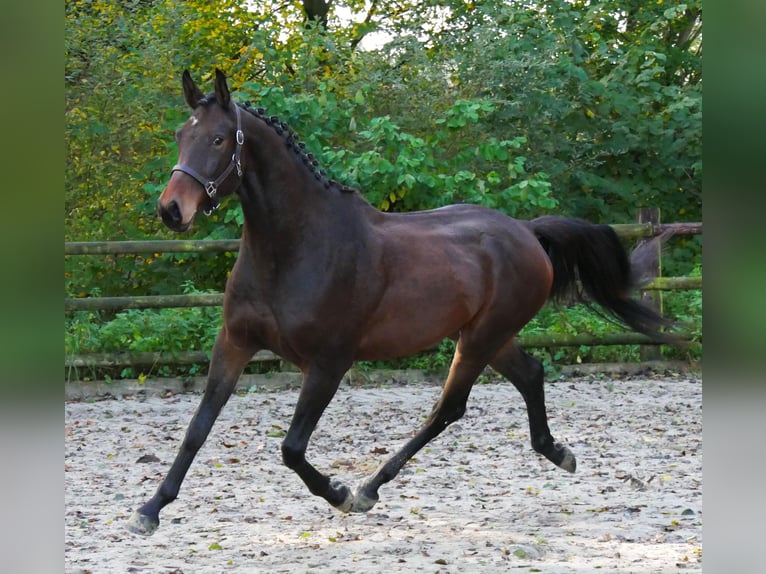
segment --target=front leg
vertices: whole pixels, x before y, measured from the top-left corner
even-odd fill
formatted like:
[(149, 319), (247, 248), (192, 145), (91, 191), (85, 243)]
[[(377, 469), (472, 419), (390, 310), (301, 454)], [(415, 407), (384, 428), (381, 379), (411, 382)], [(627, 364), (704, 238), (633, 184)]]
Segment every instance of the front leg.
[(243, 369), (255, 353), (255, 349), (243, 349), (235, 346), (228, 340), (225, 327), (219, 334), (213, 349), (206, 388), (197, 411), (191, 420), (184, 439), (169, 472), (159, 486), (154, 496), (134, 513), (127, 523), (127, 529), (133, 533), (148, 536), (154, 533), (159, 525), (159, 511), (176, 498), (182, 482), (197, 453), (207, 438), (214, 423), (222, 408), (229, 398)]
[(305, 455), (310, 438), (325, 409), (336, 392), (342, 377), (351, 365), (351, 361), (334, 360), (330, 366), (321, 365), (316, 362), (304, 369), (304, 378), (292, 421), (281, 447), (283, 459), (286, 466), (296, 472), (306, 485), (311, 493), (325, 499), (333, 506), (344, 510), (352, 496), (350, 488), (336, 481), (331, 481), (329, 477), (320, 472), (306, 460)]

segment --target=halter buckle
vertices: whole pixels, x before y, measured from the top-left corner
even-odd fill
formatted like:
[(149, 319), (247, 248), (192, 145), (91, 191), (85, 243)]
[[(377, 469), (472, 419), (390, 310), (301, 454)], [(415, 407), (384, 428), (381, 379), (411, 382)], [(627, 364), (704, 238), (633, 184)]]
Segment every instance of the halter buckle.
[(212, 199), (215, 195), (217, 192), (217, 187), (215, 182), (209, 181), (205, 186), (205, 190), (208, 197)]
[(216, 201), (215, 204), (211, 205), (208, 209), (203, 209), (203, 213), (207, 216), (211, 216), (212, 212), (218, 209), (220, 205), (220, 201)]
[(242, 177), (243, 173), (241, 165), (241, 161), (236, 152), (232, 155), (232, 162), (235, 164), (237, 172), (238, 177)]

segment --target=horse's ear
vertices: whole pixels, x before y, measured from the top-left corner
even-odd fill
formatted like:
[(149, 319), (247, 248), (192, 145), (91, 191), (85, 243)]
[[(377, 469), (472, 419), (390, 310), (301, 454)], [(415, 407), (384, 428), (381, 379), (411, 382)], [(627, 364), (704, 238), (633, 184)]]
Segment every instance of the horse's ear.
[(221, 70), (216, 68), (215, 73), (215, 93), (217, 101), (223, 108), (228, 109), (230, 102), (230, 93), (226, 81), (226, 76)]
[(184, 70), (182, 78), (183, 92), (186, 103), (193, 109), (194, 109), (198, 106), (200, 101), (204, 98), (204, 95), (194, 82), (188, 70)]

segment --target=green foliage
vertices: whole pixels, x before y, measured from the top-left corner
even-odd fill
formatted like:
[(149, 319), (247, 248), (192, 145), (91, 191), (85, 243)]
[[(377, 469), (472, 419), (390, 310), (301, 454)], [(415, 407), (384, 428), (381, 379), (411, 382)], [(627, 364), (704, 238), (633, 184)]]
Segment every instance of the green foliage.
[[(687, 291), (672, 292), (665, 295), (663, 299), (663, 313), (672, 318), (689, 331), (693, 336), (695, 342), (702, 342), (702, 310), (703, 306), (702, 301), (702, 292), (698, 290), (689, 290)], [(688, 275), (694, 277), (702, 277), (701, 265), (696, 265)], [(695, 349), (688, 351), (693, 358), (700, 358), (699, 354), (695, 354)], [(686, 352), (682, 349), (681, 353)]]
[(701, 217), (701, 36), (701, 9), (697, 2), (669, 8), (663, 3), (607, 2), (585, 2), (561, 0), (527, 8), (507, 3), (476, 3), (475, 8), (453, 13), (454, 25), (440, 34), (441, 41), (434, 47), (454, 62), (453, 80), (465, 95), (504, 102), (492, 119), (497, 132), (523, 135), (527, 140), (526, 154), (530, 170), (548, 172), (563, 212), (595, 221), (627, 222), (634, 217), (636, 207), (661, 206), (666, 216), (674, 220)]
[[(335, 179), (358, 188), (379, 209), (397, 211), (430, 208), (456, 202), (480, 203), (523, 219), (553, 212), (600, 222), (632, 222), (638, 207), (661, 207), (664, 221), (701, 221), (702, 3), (561, 0), (529, 2), (357, 0), (333, 1), (326, 25), (307, 23), (301, 2), (243, 2), (67, 0), (66, 5), (66, 123), (65, 240), (112, 240), (174, 237), (155, 217), (155, 205), (177, 156), (172, 134), (188, 115), (180, 90), (180, 71), (188, 68), (203, 85), (210, 85), (214, 66), (225, 70), (238, 99), (250, 101), (289, 122)], [(64, 289), (68, 296), (174, 293), (186, 282), (202, 290), (222, 290), (234, 255), (159, 254), (143, 257), (67, 257)], [(167, 311), (127, 315), (71, 316), (68, 338), (81, 328), (77, 344), (148, 346), (156, 327), (157, 339), (177, 346), (201, 345), (210, 339), (190, 323), (210, 323), (204, 311)], [(198, 217), (191, 233), (196, 238), (238, 238), (242, 217), (237, 201), (231, 197), (210, 218)], [(700, 238), (675, 239), (665, 254), (665, 275), (685, 275), (700, 264)], [(550, 324), (533, 328), (599, 329), (574, 310), (567, 320), (552, 314)], [(695, 317), (694, 294), (678, 304), (674, 293), (666, 307), (679, 316)], [(374, 33), (388, 34), (385, 45), (361, 49)], [(130, 337), (130, 322), (140, 324), (141, 338)], [(106, 320), (103, 334), (93, 324)], [(583, 361), (603, 351), (586, 351)], [(175, 336), (161, 326), (176, 325)], [(353, 16), (341, 20), (341, 7)], [(180, 336), (187, 329), (196, 342)], [(572, 359), (568, 349), (560, 359)]]
[[(130, 352), (161, 352), (210, 351), (222, 324), (221, 308), (215, 307), (195, 307), (191, 308), (128, 310), (114, 314), (86, 311), (73, 313), (65, 322), (65, 354), (69, 356), (91, 353)], [(156, 369), (156, 374), (169, 375), (196, 374), (200, 369), (199, 364), (183, 368), (173, 368), (163, 367)], [(105, 368), (99, 376), (134, 377), (140, 375), (131, 369), (117, 370)], [(200, 293), (189, 283), (182, 285), (184, 293)]]
[[(77, 313), (67, 321), (65, 332), (65, 350), (67, 356), (92, 353), (127, 352), (153, 352), (210, 351), (221, 324), (221, 309), (199, 308), (187, 309), (131, 310), (118, 313), (110, 320), (104, 320), (97, 312)], [(105, 378), (134, 378), (151, 374), (163, 376), (178, 375), (193, 375), (201, 372), (201, 365), (192, 365), (183, 367), (154, 366), (149, 373), (140, 373), (131, 368), (106, 368), (82, 370), (78, 372), (70, 372), (68, 379)]]
[(428, 373), (436, 373), (440, 374), (447, 371), (451, 363), (455, 350), (455, 341), (450, 339), (443, 339), (435, 349), (424, 351), (411, 356), (393, 360), (383, 361), (362, 361), (356, 366), (363, 371), (365, 370), (386, 369), (416, 369), (425, 371)]
[[(625, 330), (584, 305), (579, 304), (568, 308), (558, 308), (551, 305), (545, 306), (535, 318), (521, 331), (520, 336), (546, 334), (561, 334), (574, 335), (586, 333), (597, 337)], [(663, 294), (664, 315), (677, 323), (679, 327), (693, 335), (693, 343), (682, 347), (662, 346), (663, 357), (668, 359), (701, 360), (702, 316), (701, 291), (668, 291)], [(547, 368), (562, 365), (582, 363), (623, 362), (640, 362), (639, 345), (582, 346), (577, 347), (559, 347), (547, 349), (534, 349), (531, 353), (541, 359)]]

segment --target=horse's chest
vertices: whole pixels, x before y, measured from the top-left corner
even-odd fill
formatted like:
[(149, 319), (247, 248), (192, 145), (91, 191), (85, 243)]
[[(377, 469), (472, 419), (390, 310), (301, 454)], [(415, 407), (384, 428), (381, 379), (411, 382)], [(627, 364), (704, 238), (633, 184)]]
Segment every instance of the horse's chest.
[(233, 337), (242, 344), (256, 346), (261, 349), (267, 349), (298, 365), (302, 355), (298, 341), (303, 338), (299, 335), (307, 315), (298, 301), (293, 299), (286, 302), (280, 297), (254, 289), (238, 289), (231, 284), (227, 292), (227, 298), (224, 310), (224, 321), (230, 337)]

